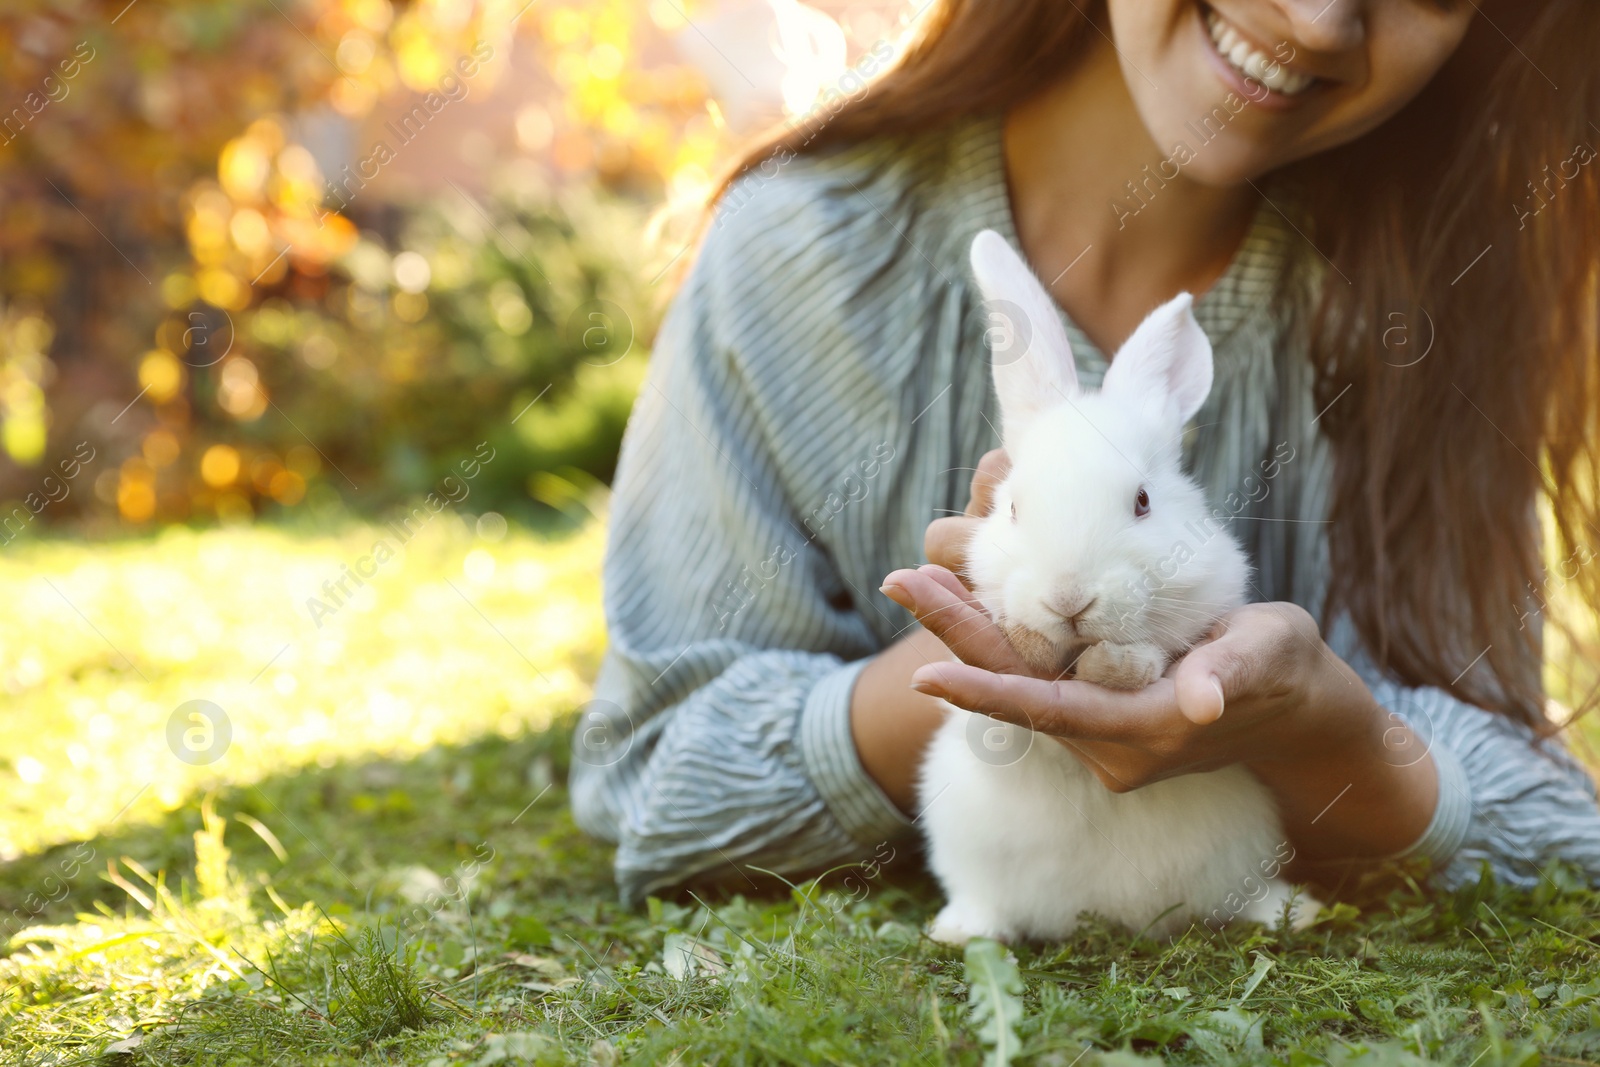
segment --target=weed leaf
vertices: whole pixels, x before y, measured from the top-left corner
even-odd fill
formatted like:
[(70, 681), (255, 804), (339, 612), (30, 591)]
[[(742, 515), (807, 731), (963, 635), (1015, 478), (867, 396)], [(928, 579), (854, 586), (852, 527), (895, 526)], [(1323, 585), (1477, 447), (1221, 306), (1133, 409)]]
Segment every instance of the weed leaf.
[(1273, 960), (1259, 953), (1256, 953), (1253, 971), (1237, 1003), (1242, 1004), (1252, 995), (1262, 982), (1274, 964)]
[(1018, 1053), (1020, 1042), (1015, 1030), (1023, 1015), (1023, 983), (1015, 961), (1007, 957), (1002, 946), (993, 940), (979, 938), (968, 942), (965, 951), (965, 973), (969, 997), (968, 1019), (988, 1053), (985, 1061), (986, 1067), (1008, 1067)]
[(727, 966), (716, 949), (702, 941), (674, 930), (666, 935), (663, 953), (662, 965), (669, 975), (681, 980), (695, 973), (720, 974), (727, 970)]

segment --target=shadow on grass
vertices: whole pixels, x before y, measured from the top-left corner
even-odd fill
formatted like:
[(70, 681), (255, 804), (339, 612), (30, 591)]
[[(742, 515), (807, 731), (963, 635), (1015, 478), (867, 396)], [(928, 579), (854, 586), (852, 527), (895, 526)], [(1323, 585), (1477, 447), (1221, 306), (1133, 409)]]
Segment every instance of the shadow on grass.
[[(457, 746), (435, 746), (410, 759), (368, 758), (304, 767), (208, 794), (216, 810), (229, 819), (228, 843), (232, 865), (252, 887), (269, 886), (290, 905), (312, 900), (332, 916), (349, 919), (375, 907), (381, 917), (393, 903), (393, 892), (410, 868), (425, 867), (442, 876), (471, 865), (491, 849), (497, 865), (494, 883), (531, 909), (559, 911), (598, 927), (627, 913), (617, 901), (611, 870), (612, 847), (580, 832), (572, 820), (565, 785), (571, 742), (570, 721), (543, 732), (507, 739), (496, 736)], [(107, 875), (124, 857), (175, 882), (192, 877), (195, 860), (193, 835), (202, 828), (201, 797), (195, 796), (157, 821), (119, 825), (114, 831), (61, 845), (0, 865), (0, 940), (29, 926), (67, 924), (80, 914), (128, 908), (128, 894)], [(915, 843), (900, 843), (893, 862), (869, 885), (849, 869), (836, 872), (821, 883), (851, 896), (893, 885), (935, 904), (938, 886), (923, 872)], [(737, 894), (763, 899), (788, 899), (787, 884), (753, 871), (699, 880), (666, 899), (688, 903), (694, 896), (714, 904)]]
[[(397, 866), (417, 864), (448, 869), (473, 857), (475, 847), (486, 841), (515, 868), (524, 868), (531, 888), (599, 898), (609, 889), (609, 849), (578, 833), (564, 810), (564, 775), (570, 730), (558, 728), (509, 740), (493, 737), (458, 746), (438, 746), (409, 759), (368, 758), (286, 771), (250, 785), (224, 787), (211, 794), (215, 808), (233, 821), (228, 838), (234, 866), (253, 884), (270, 882), (282, 896), (318, 901), (332, 913), (361, 907), (378, 879)], [(127, 901), (123, 891), (103, 877), (109, 864), (128, 856), (147, 869), (186, 877), (194, 866), (193, 834), (201, 828), (200, 796), (156, 821), (119, 826), (111, 833), (59, 845), (0, 866), (0, 925), (10, 916), (13, 925), (63, 922), (101, 902), (116, 907)]]

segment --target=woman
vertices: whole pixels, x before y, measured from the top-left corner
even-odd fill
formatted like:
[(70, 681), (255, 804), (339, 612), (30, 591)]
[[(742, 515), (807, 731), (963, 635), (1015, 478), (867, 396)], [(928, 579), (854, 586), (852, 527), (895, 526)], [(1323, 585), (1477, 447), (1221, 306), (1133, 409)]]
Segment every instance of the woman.
[[(1301, 868), (1425, 856), (1442, 885), (1473, 879), (1486, 860), (1502, 879), (1528, 884), (1556, 857), (1600, 877), (1600, 820), (1593, 783), (1551, 735), (1541, 676), (1541, 497), (1552, 512), (1568, 584), (1600, 603), (1590, 550), (1595, 502), (1597, 168), (1600, 10), (1587, 0), (1492, 4), (1450, 0), (1127, 0), (1077, 5), (1045, 0), (938, 0), (903, 57), (855, 99), (779, 132), (749, 155), (724, 193), (661, 335), (618, 467), (605, 576), (611, 644), (577, 739), (571, 789), (579, 824), (617, 843), (616, 877), (627, 902), (701, 876), (733, 879), (880, 859), (915, 830), (915, 773), (945, 700), (1054, 735), (1117, 791), (1189, 771), (1243, 763), (1274, 792)], [(1217, 382), (1186, 443), (1186, 462), (1255, 561), (1254, 600), (1150, 687), (1133, 694), (1029, 674), (959, 582), (962, 540), (1001, 471), (983, 311), (966, 267), (967, 246), (986, 227), (1015, 244), (1057, 300), (1087, 387), (1146, 312), (1185, 289), (1216, 351)]]

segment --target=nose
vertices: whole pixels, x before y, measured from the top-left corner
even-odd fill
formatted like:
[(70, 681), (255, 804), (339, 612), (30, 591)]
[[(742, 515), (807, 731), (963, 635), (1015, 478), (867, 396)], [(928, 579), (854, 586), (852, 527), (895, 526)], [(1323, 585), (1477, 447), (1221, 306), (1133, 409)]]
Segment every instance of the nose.
[(1045, 607), (1065, 619), (1075, 628), (1079, 625), (1083, 617), (1097, 602), (1097, 597), (1081, 591), (1076, 591), (1068, 595), (1059, 595), (1045, 600)]
[(1311, 51), (1322, 53), (1337, 53), (1353, 49), (1364, 40), (1366, 0), (1279, 0), (1279, 6), (1289, 23), (1288, 40)]

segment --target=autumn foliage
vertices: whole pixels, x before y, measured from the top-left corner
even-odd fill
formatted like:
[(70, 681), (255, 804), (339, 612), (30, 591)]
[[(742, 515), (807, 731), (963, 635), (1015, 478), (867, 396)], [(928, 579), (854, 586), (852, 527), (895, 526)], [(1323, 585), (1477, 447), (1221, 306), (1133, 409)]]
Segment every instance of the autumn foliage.
[[(68, 516), (101, 521), (232, 520), (303, 506), (379, 506), (420, 492), (486, 436), (509, 458), (482, 489), (484, 504), (514, 508), (556, 500), (609, 473), (660, 303), (648, 286), (657, 265), (641, 239), (649, 209), (668, 193), (704, 185), (720, 141), (699, 79), (660, 50), (661, 27), (643, 5), (612, 1), (525, 4), (524, 0), (307, 0), (18, 2), (0, 16), (0, 203), (0, 518), (24, 506), (30, 529)], [(528, 97), (530, 84), (541, 90), (499, 127), (480, 187), (408, 200), (369, 186), (423, 126), (456, 123), (465, 98)], [(61, 461), (93, 453), (58, 500), (38, 491)], [(328, 148), (329, 131), (343, 131), (346, 160)]]

